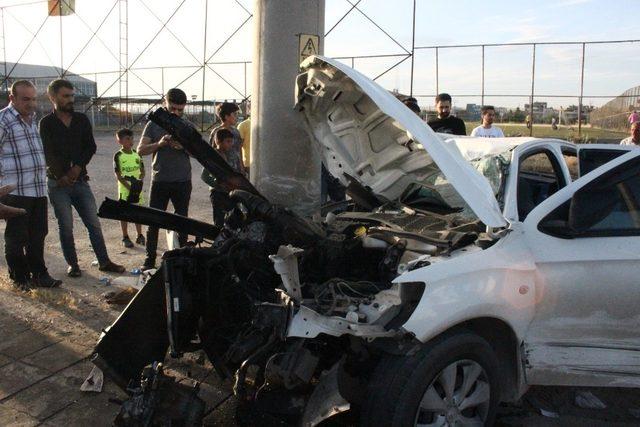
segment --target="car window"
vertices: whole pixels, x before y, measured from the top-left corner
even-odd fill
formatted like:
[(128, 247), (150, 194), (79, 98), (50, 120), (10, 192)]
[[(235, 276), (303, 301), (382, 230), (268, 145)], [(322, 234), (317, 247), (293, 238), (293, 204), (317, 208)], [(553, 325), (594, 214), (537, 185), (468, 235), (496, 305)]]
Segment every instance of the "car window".
[(636, 174), (596, 192), (589, 192), (589, 200), (584, 204), (585, 212), (573, 212), (573, 206), (570, 211), (570, 216), (574, 216), (584, 235), (619, 235), (636, 234), (633, 232), (640, 232), (640, 175)]
[(579, 166), (580, 176), (584, 176), (586, 174), (608, 162), (626, 153), (628, 151), (611, 149), (589, 149), (581, 149), (579, 152)]
[(578, 160), (576, 152), (563, 151), (563, 158), (569, 172), (571, 180), (574, 181), (579, 178), (579, 173)]
[(521, 160), (518, 173), (517, 196), (519, 217), (522, 222), (525, 219), (529, 212), (565, 185), (564, 178), (560, 171), (560, 167), (552, 154), (545, 150), (534, 153), (527, 156)]
[(550, 224), (559, 227), (562, 235), (569, 237), (625, 236), (634, 235), (640, 235), (640, 158), (635, 158), (604, 174), (575, 193), (572, 198), (555, 209), (542, 220), (540, 224)]

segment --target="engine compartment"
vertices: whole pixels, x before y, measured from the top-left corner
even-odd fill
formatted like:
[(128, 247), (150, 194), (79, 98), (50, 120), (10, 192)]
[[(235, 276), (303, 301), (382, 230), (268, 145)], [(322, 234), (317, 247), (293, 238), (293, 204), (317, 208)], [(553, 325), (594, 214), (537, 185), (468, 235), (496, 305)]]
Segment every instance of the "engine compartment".
[[(430, 265), (475, 245), (481, 249), (491, 242), (481, 221), (467, 219), (455, 211), (434, 212), (419, 204), (411, 205), (387, 201), (363, 210), (355, 201), (338, 212), (329, 212), (323, 221), (314, 222), (280, 206), (272, 205), (242, 176), (230, 171), (225, 161), (202, 140), (196, 131), (160, 109), (152, 118), (163, 124), (207, 169), (215, 172), (221, 185), (227, 189), (234, 206), (226, 215), (224, 227), (220, 228), (150, 209), (105, 200), (98, 216), (181, 230), (186, 227), (200, 238), (199, 243), (163, 253), (161, 266), (112, 326), (108, 328), (95, 348), (93, 361), (131, 395), (117, 419), (121, 425), (134, 425), (168, 416), (162, 408), (183, 408), (181, 418), (197, 419), (201, 404), (196, 394), (174, 386), (173, 381), (165, 379), (161, 365), (168, 352), (174, 359), (188, 352), (203, 350), (221, 378), (232, 380), (236, 397), (271, 412), (301, 420), (312, 426), (336, 412), (357, 408), (365, 395), (369, 375), (382, 356), (412, 354), (421, 344), (402, 327), (416, 308), (425, 289), (426, 283), (393, 283), (404, 272)], [(167, 400), (181, 403), (167, 405)]]

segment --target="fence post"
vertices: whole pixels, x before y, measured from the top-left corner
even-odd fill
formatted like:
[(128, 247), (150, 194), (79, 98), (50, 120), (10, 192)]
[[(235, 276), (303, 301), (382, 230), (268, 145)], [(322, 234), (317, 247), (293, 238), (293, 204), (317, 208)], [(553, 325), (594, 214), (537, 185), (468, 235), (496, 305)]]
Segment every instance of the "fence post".
[[(205, 5), (204, 28), (204, 39), (202, 73), (202, 93), (201, 100), (202, 104), (201, 109), (201, 132), (204, 132), (205, 106), (205, 83), (207, 60), (207, 37), (208, 15), (208, 0), (205, 0)], [(245, 83), (246, 81), (246, 68), (245, 70)]]
[(485, 99), (485, 47), (486, 46), (482, 45), (482, 62), (481, 79), (482, 77), (481, 86), (481, 105), (484, 106), (485, 102), (484, 97)]
[(536, 45), (534, 42), (533, 46), (532, 57), (532, 76), (531, 87), (530, 104), (529, 113), (531, 120), (531, 126), (529, 130), (529, 136), (533, 136), (533, 125), (534, 119), (533, 110), (535, 79), (535, 73), (536, 51)]
[(416, 0), (413, 1), (413, 2), (412, 35), (411, 61), (410, 84), (410, 96), (413, 96), (414, 70), (415, 46), (415, 32), (416, 10)]
[(435, 50), (435, 55), (436, 79), (436, 95), (439, 94), (439, 64), (438, 51), (438, 47), (436, 47)]
[(582, 110), (583, 95), (584, 81), (584, 74), (585, 52), (585, 44), (583, 41), (582, 46), (581, 71), (580, 95), (578, 109), (578, 138), (581, 138)]

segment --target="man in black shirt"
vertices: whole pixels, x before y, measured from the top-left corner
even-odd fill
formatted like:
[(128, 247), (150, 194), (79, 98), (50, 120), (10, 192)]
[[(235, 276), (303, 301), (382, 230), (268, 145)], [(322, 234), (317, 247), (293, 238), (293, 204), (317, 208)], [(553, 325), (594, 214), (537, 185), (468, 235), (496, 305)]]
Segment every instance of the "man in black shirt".
[(450, 115), (452, 99), (450, 95), (446, 93), (442, 93), (436, 96), (435, 102), (438, 118), (435, 120), (429, 121), (428, 124), (435, 132), (457, 135), (466, 135), (466, 128), (464, 122), (458, 118)]
[[(140, 156), (153, 155), (152, 165), (151, 184), (149, 200), (149, 206), (156, 209), (167, 210), (170, 200), (173, 205), (176, 213), (183, 216), (188, 216), (188, 210), (192, 188), (191, 179), (192, 175), (190, 159), (189, 155), (177, 141), (161, 127), (153, 122), (149, 121), (144, 129), (136, 151)], [(183, 116), (187, 101), (186, 93), (178, 88), (172, 88), (167, 91), (164, 100), (164, 107), (170, 112), (179, 117)], [(155, 227), (148, 227), (146, 243), (146, 257), (142, 266), (143, 270), (155, 268), (159, 229)], [(184, 246), (189, 236), (179, 233), (178, 238), (180, 246)]]
[(69, 266), (67, 272), (69, 277), (79, 277), (81, 273), (78, 262), (73, 233), (73, 223), (72, 206), (76, 209), (88, 231), (92, 247), (98, 260), (100, 271), (120, 273), (125, 271), (124, 267), (114, 263), (109, 259), (97, 212), (95, 199), (88, 183), (89, 178), (87, 174), (86, 166), (96, 152), (96, 146), (89, 120), (85, 114), (74, 111), (74, 86), (69, 82), (62, 79), (52, 81), (48, 88), (48, 94), (55, 110), (40, 120), (40, 135), (43, 143), (47, 168), (49, 198), (58, 222), (60, 239), (63, 254)]

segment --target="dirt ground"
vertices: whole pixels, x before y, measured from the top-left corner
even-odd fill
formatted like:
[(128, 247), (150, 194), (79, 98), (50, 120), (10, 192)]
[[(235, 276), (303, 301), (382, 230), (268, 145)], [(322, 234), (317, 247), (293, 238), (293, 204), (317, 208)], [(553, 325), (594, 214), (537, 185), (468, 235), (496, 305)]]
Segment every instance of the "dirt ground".
[[(116, 319), (122, 306), (110, 307), (100, 295), (115, 288), (100, 281), (105, 275), (91, 264), (95, 257), (91, 249), (86, 231), (77, 215), (74, 222), (76, 242), (83, 277), (74, 279), (66, 277), (66, 264), (62, 256), (53, 211), (49, 208), (49, 233), (47, 237), (45, 259), (52, 275), (65, 281), (60, 289), (32, 291), (25, 293), (14, 290), (7, 282), (5, 257), (0, 255), (0, 426), (60, 426), (109, 426), (119, 408), (117, 401), (127, 396), (106, 378), (102, 393), (80, 392), (80, 386), (91, 370), (90, 354), (102, 330)], [(623, 390), (619, 396), (614, 393), (598, 394), (608, 405), (607, 410), (581, 410), (573, 404), (576, 392), (544, 388), (532, 394), (533, 400), (561, 418), (542, 417), (530, 404), (501, 407), (499, 424), (512, 426), (609, 425), (637, 425), (640, 421), (640, 399), (632, 398)], [(197, 354), (187, 358), (166, 363), (172, 372), (183, 381), (202, 381), (201, 394), (207, 403), (205, 425), (236, 426), (236, 403), (231, 396), (230, 384), (220, 382), (202, 355)], [(97, 133), (98, 150), (89, 166), (90, 182), (98, 203), (106, 197), (114, 197), (117, 191), (112, 166), (112, 158), (117, 146), (111, 134)], [(117, 221), (102, 220), (103, 231), (111, 259), (126, 266), (128, 271), (139, 266), (144, 260), (144, 248), (139, 246), (129, 249), (122, 248), (120, 225)], [(207, 187), (199, 178), (200, 166), (193, 162), (193, 189), (189, 215), (196, 219), (210, 221), (211, 213)], [(248, 424), (273, 425), (278, 423), (259, 420)], [(146, 201), (148, 197), (150, 173), (145, 179)], [(161, 232), (159, 253), (167, 246)], [(4, 254), (4, 239), (0, 239), (0, 253)], [(150, 157), (145, 157), (145, 166), (150, 169)], [(135, 238), (135, 231), (130, 224), (130, 235)], [(4, 222), (0, 222), (0, 233), (4, 233)]]

